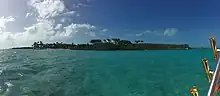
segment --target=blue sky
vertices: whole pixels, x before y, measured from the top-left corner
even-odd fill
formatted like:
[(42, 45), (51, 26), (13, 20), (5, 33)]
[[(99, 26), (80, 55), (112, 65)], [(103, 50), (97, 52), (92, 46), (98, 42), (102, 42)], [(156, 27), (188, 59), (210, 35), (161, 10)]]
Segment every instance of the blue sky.
[(220, 12), (218, 11), (220, 8), (220, 1), (216, 0), (21, 0), (17, 1), (11, 0), (0, 0), (0, 40), (1, 48), (5, 48), (19, 46), (30, 46), (34, 41), (53, 42), (63, 42), (72, 43), (70, 42), (79, 43), (86, 43), (90, 40), (96, 38), (102, 38), (100, 39), (115, 37), (131, 40), (141, 39), (147, 42), (160, 43), (187, 43), (193, 46), (209, 46), (209, 42), (208, 39), (209, 35), (216, 36), (218, 41), (220, 26)]
[(158, 30), (160, 31), (166, 28), (174, 28), (179, 29), (174, 36), (159, 36), (151, 34), (145, 34), (145, 35), (140, 38), (145, 40), (150, 42), (175, 43), (189, 43), (196, 46), (201, 45), (209, 45), (208, 38), (208, 34), (215, 35), (217, 38), (220, 34), (219, 30), (220, 26), (220, 11), (219, 13), (220, 5), (219, 7), (220, 1), (216, 0), (97, 0), (92, 2), (89, 8), (82, 11), (87, 21), (98, 26), (107, 28), (114, 33), (111, 34), (122, 36), (126, 38), (131, 39), (139, 38), (141, 37), (126, 37), (122, 35), (129, 34), (136, 34), (142, 32), (146, 30)]

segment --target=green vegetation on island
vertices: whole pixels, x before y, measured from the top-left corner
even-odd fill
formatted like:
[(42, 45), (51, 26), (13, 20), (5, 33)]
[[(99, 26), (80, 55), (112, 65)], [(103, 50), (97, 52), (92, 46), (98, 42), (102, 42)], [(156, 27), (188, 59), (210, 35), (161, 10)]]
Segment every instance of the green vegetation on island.
[(90, 43), (84, 44), (77, 44), (71, 43), (73, 44), (67, 44), (62, 42), (48, 43), (44, 44), (42, 41), (36, 42), (33, 43), (32, 47), (28, 47), (12, 48), (15, 49), (50, 49), (63, 49), (80, 50), (166, 50), (183, 49), (191, 49), (188, 44), (160, 44), (146, 43), (142, 40), (137, 40), (132, 43), (131, 41), (127, 40), (122, 40), (118, 38), (115, 38), (111, 39), (103, 39), (105, 40), (98, 39), (94, 39), (89, 42)]

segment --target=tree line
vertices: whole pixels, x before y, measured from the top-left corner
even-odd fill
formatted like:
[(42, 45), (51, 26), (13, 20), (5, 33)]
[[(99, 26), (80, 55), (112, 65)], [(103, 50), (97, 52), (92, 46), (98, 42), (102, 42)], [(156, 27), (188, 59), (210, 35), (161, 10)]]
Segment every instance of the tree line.
[[(94, 44), (107, 44), (112, 43), (110, 44), (120, 45), (133, 44), (131, 41), (127, 40), (122, 40), (118, 38), (114, 38), (112, 39), (103, 39), (105, 40), (97, 39), (93, 39), (89, 41), (91, 42), (89, 42), (90, 44), (86, 43), (88, 44), (77, 44), (71, 43), (73, 44), (67, 44), (62, 42), (48, 43), (45, 44), (41, 41), (34, 42), (32, 45), (33, 48), (66, 48), (72, 46), (80, 46)], [(135, 42), (134, 40), (135, 44), (143, 43), (145, 41), (141, 40), (135, 40)]]
[(73, 44), (75, 43), (67, 44), (62, 42), (48, 43), (44, 44), (42, 41), (34, 42), (32, 46), (32, 48), (37, 49), (43, 49), (47, 48), (58, 49), (65, 49), (82, 50), (143, 50), (150, 49), (148, 50), (161, 49), (190, 49), (189, 45), (187, 44), (160, 44), (146, 43), (142, 40), (135, 40), (133, 44), (130, 40), (122, 40), (118, 38), (113, 38), (111, 39), (103, 39), (105, 40), (98, 39), (94, 39), (90, 40), (90, 42), (86, 44)]

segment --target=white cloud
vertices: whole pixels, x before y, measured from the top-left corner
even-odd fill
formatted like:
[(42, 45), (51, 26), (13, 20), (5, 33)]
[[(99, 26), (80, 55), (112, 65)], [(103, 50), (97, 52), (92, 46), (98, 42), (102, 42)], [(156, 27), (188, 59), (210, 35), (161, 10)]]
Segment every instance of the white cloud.
[(143, 36), (145, 34), (143, 33), (139, 33), (135, 35), (138, 37)]
[(25, 18), (29, 18), (28, 17), (33, 15), (33, 13), (27, 13), (25, 17)]
[[(24, 14), (25, 18), (27, 18), (30, 16), (37, 21), (31, 25), (30, 23), (28, 27), (22, 28), (25, 30), (22, 32), (7, 32), (3, 30), (2, 31), (0, 30), (0, 48), (7, 48), (19, 46), (29, 46), (35, 41), (51, 42), (58, 41), (66, 42), (71, 41), (75, 38), (80, 38), (87, 39), (91, 36), (96, 36), (96, 32), (94, 32), (98, 29), (93, 25), (89, 24), (83, 24), (85, 23), (80, 24), (76, 23), (65, 23), (65, 20), (71, 19), (66, 15), (80, 15), (74, 11), (69, 11), (65, 8), (64, 1), (62, 0), (29, 0), (28, 4), (27, 5), (31, 8), (31, 12)], [(3, 29), (7, 28), (6, 23), (11, 22), (16, 20), (11, 16), (8, 17), (1, 17), (0, 20), (0, 29)], [(60, 21), (60, 19), (55, 19), (55, 17), (60, 17), (58, 18), (64, 19), (64, 21), (59, 24), (56, 24), (57, 20)], [(36, 14), (36, 18), (35, 16), (31, 16), (32, 14)]]
[(62, 28), (62, 24), (57, 24), (55, 28), (55, 30), (58, 30)]
[(60, 22), (64, 23), (69, 22), (71, 22), (72, 18), (62, 17), (64, 18), (61, 18)]
[(4, 16), (0, 18), (0, 29), (4, 28), (3, 29), (7, 26), (4, 25), (9, 22), (15, 21), (15, 20), (12, 16), (6, 17), (4, 17)]
[(36, 9), (39, 15), (39, 18), (49, 18), (54, 17), (60, 14), (65, 10), (65, 6), (63, 1), (59, 0), (42, 0), (44, 1), (40, 0), (30, 0), (29, 4), (31, 4), (29, 5)]
[(101, 32), (105, 32), (109, 30), (108, 29), (105, 29), (101, 30)]
[(27, 13), (25, 17), (26, 18), (28, 18), (30, 15), (30, 13)]
[(176, 35), (176, 34), (178, 31), (178, 29), (176, 28), (166, 28), (164, 31), (164, 36), (172, 36)]
[(103, 36), (107, 34), (105, 33), (109, 30), (107, 29), (103, 29), (101, 30), (99, 35)]
[(88, 6), (88, 5), (81, 3), (76, 3), (78, 4), (73, 4), (74, 9), (75, 8), (86, 7)]
[(150, 30), (147, 30), (145, 31), (134, 35), (138, 37), (143, 36), (148, 33), (154, 33), (154, 32)]
[[(66, 27), (64, 27), (65, 32), (64, 30), (63, 35), (66, 36), (71, 36), (77, 33), (83, 33), (84, 32), (86, 34), (90, 33), (90, 31), (94, 29), (96, 29), (96, 27), (89, 24), (72, 24)], [(92, 35), (93, 37), (94, 35), (95, 34)], [(92, 34), (88, 34), (90, 35)]]
[(140, 37), (145, 35), (146, 34), (153, 34), (159, 36), (172, 36), (177, 35), (175, 34), (179, 31), (178, 30), (177, 28), (166, 28), (166, 29), (161, 32), (162, 31), (156, 30), (157, 31), (147, 30), (146, 31), (136, 34), (135, 35), (135, 36)]
[[(45, 20), (26, 28), (24, 32), (14, 33), (8, 32), (4, 32), (0, 34), (0, 37), (4, 37), (0, 39), (0, 44), (3, 44), (5, 42), (10, 42), (6, 44), (5, 47), (10, 47), (21, 46), (30, 46), (34, 41), (38, 41), (40, 40), (44, 42), (48, 42), (63, 41), (70, 41), (78, 35), (76, 34), (84, 34), (88, 36), (96, 36), (95, 32), (91, 32), (97, 28), (95, 26), (88, 24), (72, 24), (63, 28), (61, 24), (57, 24), (55, 28), (52, 26), (55, 26), (53, 22), (51, 21)], [(64, 31), (56, 31), (56, 29), (60, 29), (59, 28)]]
[(85, 36), (86, 35), (93, 37), (96, 36), (96, 33), (94, 32), (88, 31), (90, 32), (85, 32)]
[(76, 14), (76, 11), (71, 11), (63, 13), (63, 15), (72, 15)]

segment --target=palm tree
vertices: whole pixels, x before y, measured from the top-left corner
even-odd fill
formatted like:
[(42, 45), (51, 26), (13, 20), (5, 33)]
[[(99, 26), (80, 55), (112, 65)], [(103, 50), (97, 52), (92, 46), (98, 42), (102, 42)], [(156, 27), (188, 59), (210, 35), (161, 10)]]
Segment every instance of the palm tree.
[(56, 46), (56, 42), (55, 44), (54, 42), (52, 46), (55, 48)]
[(42, 48), (44, 44), (43, 43), (42, 41), (38, 42), (41, 44), (39, 44), (41, 48)]
[(140, 41), (141, 40), (135, 40), (135, 42), (137, 45)]
[(35, 43), (31, 46), (34, 48), (38, 47), (38, 43), (37, 42), (33, 42)]

